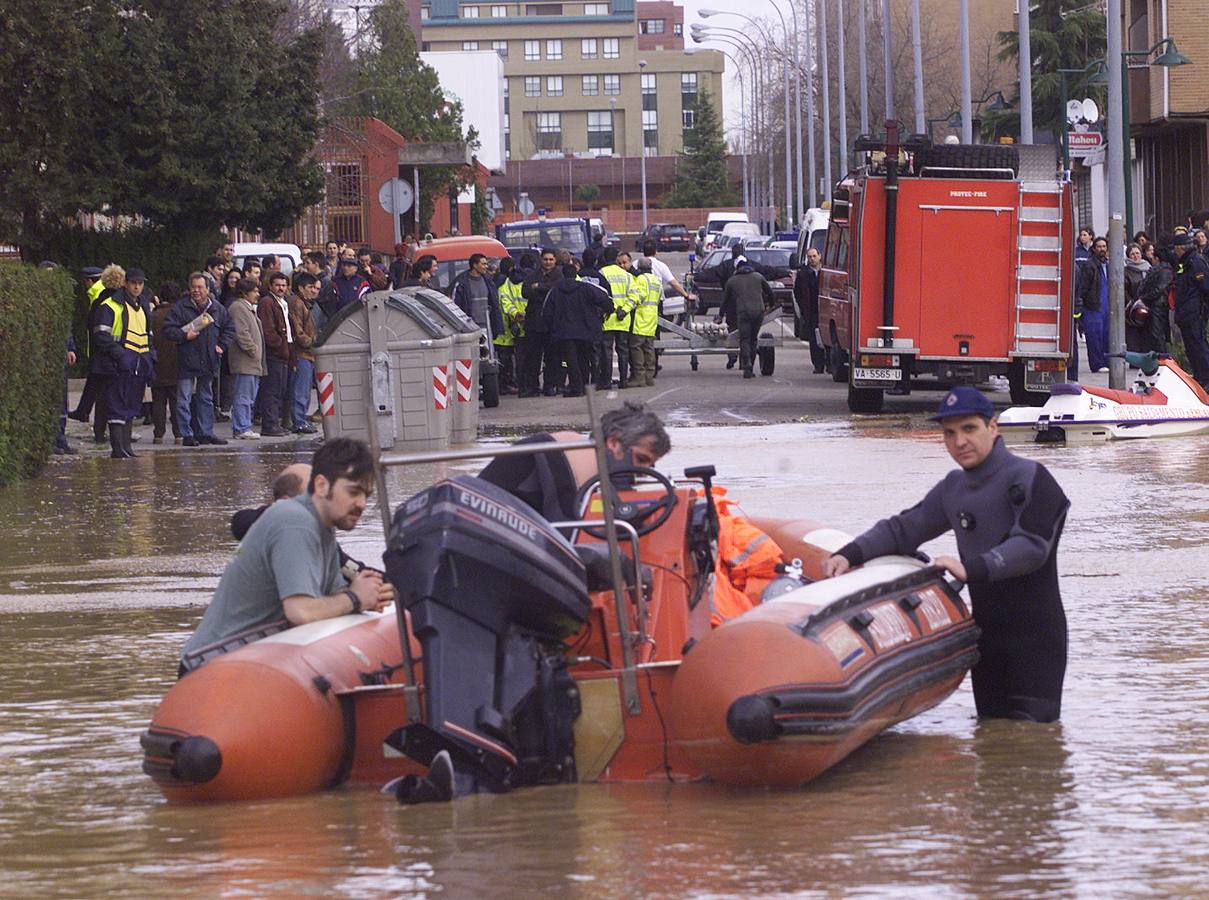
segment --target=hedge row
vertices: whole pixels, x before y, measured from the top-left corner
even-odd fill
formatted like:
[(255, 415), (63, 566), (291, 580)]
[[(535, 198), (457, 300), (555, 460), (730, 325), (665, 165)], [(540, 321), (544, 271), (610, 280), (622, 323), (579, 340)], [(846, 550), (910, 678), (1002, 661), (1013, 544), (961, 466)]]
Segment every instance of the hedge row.
[(53, 260), (68, 271), (77, 283), (73, 330), (81, 354), (74, 375), (82, 375), (86, 370), (88, 341), (86, 333), (87, 301), (83, 291), (81, 271), (85, 266), (102, 266), (114, 262), (126, 269), (139, 268), (145, 272), (149, 289), (156, 294), (164, 281), (173, 280), (184, 289), (188, 272), (202, 269), (206, 257), (225, 240), (218, 230), (183, 231), (147, 226), (137, 226), (116, 230), (89, 230), (77, 226), (63, 229), (45, 236), (36, 244), (23, 247), (23, 255), (27, 262), (34, 263), (43, 260)]
[(0, 264), (0, 486), (36, 474), (48, 457), (57, 434), (63, 399), (66, 341), (71, 323), (74, 287), (72, 279), (63, 271), (44, 270), (33, 266), (7, 262)]

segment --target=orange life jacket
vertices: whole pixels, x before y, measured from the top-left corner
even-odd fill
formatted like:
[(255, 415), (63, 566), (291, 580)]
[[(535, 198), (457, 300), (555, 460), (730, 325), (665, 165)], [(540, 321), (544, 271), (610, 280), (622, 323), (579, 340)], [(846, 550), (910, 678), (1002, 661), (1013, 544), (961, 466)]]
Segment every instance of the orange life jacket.
[(750, 523), (738, 508), (738, 504), (725, 498), (726, 488), (716, 486), (712, 488), (719, 519), (718, 553), (716, 562), (713, 599), (711, 611), (711, 624), (715, 627), (742, 614), (759, 603), (764, 589), (778, 574), (774, 567), (783, 561), (783, 554), (779, 546), (764, 532)]

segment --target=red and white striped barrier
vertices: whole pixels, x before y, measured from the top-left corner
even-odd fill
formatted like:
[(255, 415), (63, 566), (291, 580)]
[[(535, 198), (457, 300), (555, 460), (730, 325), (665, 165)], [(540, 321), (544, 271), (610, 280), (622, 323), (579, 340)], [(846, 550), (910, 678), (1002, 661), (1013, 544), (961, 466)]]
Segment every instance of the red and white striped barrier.
[(449, 374), (446, 366), (432, 366), (432, 376), (434, 408), (438, 410), (444, 410), (448, 408), (450, 396)]
[(455, 360), (457, 398), (458, 402), (471, 402), (472, 398), (472, 360), (468, 359)]
[(321, 416), (331, 416), (335, 415), (334, 390), (334, 379), (332, 373), (318, 372), (317, 378), (319, 405)]

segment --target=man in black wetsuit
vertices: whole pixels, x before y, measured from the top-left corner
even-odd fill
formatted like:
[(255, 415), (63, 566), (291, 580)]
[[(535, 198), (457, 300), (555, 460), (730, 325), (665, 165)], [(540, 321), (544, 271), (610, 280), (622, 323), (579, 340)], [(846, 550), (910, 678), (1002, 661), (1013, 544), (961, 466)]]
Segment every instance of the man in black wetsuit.
[(879, 555), (913, 553), (920, 545), (951, 529), (956, 535), (960, 557), (938, 556), (934, 562), (969, 584), (974, 618), (982, 631), (979, 642), (980, 660), (971, 673), (978, 716), (1050, 722), (1059, 719), (1067, 652), (1067, 627), (1058, 584), (1056, 554), (1069, 503), (1060, 486), (1041, 464), (1012, 455), (998, 435), (994, 409), (989, 400), (973, 387), (956, 387), (946, 395), (934, 420), (941, 423), (946, 449), (962, 469), (949, 474), (915, 506), (880, 522), (824, 562), (825, 575), (834, 576)]

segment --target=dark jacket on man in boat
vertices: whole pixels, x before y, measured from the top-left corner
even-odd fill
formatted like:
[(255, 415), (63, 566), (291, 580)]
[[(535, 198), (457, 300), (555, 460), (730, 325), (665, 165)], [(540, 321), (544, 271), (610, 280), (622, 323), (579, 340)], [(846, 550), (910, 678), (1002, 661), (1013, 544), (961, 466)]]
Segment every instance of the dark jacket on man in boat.
[(915, 506), (880, 522), (839, 551), (853, 566), (882, 555), (914, 553), (920, 545), (953, 529), (969, 583), (974, 619), (983, 632), (979, 642), (980, 662), (973, 668), (972, 677), (977, 712), (981, 717), (1058, 720), (1067, 652), (1067, 627), (1058, 584), (1056, 553), (1070, 501), (1043, 465), (1013, 455), (998, 437), (989, 456), (974, 469), (952, 471)]

